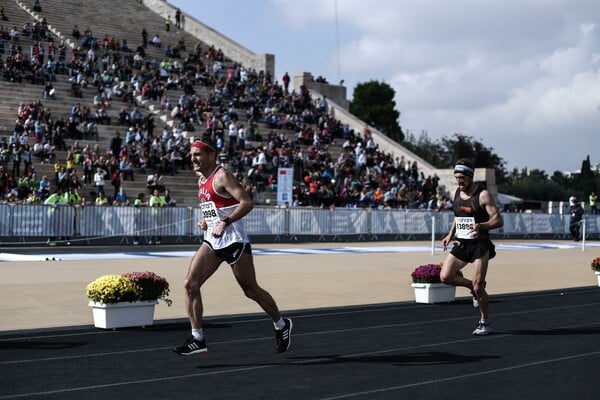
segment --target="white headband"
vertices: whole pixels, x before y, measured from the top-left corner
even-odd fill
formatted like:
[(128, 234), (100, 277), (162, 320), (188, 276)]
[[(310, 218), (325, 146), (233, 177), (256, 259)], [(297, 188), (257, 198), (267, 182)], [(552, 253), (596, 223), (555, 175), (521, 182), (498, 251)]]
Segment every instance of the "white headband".
[(465, 165), (457, 164), (454, 168), (454, 173), (461, 173), (468, 176), (473, 177), (474, 175), (474, 170), (471, 168)]

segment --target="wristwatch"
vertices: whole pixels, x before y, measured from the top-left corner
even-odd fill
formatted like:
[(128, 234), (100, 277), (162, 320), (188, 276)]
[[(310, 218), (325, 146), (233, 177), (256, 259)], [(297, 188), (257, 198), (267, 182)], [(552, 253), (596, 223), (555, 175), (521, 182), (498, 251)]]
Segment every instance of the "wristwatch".
[(226, 226), (230, 225), (232, 221), (231, 220), (229, 216), (221, 220), (223, 222), (227, 225)]

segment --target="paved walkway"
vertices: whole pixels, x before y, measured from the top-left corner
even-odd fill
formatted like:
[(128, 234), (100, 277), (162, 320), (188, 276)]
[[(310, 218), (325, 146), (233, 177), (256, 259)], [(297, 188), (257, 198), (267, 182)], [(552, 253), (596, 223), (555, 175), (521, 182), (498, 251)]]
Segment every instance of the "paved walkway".
[[(438, 249), (433, 256), (428, 242), (362, 243), (341, 243), (254, 245), (256, 252), (255, 262), (259, 283), (273, 295), (282, 310), (292, 310), (389, 303), (415, 300), (409, 273), (420, 264), (442, 261), (445, 255)], [(46, 254), (50, 261), (16, 261), (0, 262), (0, 331), (91, 325), (92, 317), (85, 295), (85, 285), (103, 274), (149, 270), (166, 277), (171, 285), (172, 307), (162, 303), (156, 307), (155, 319), (159, 320), (185, 318), (182, 282), (189, 262), (189, 249), (164, 249), (160, 250), (178, 250), (184, 253), (157, 254), (154, 258), (144, 254), (134, 258), (101, 258), (97, 250), (82, 247), (63, 249), (72, 253), (93, 254), (95, 259), (72, 259), (50, 260), (60, 255)], [(598, 243), (590, 243), (585, 251), (566, 241), (496, 241), (499, 255), (491, 262), (488, 277), (488, 291), (492, 294), (511, 293), (592, 286), (597, 284), (596, 278), (589, 266), (591, 260), (600, 254)], [(227, 266), (224, 264), (202, 289), (206, 316), (244, 314), (261, 312), (257, 305), (244, 297)], [(43, 252), (28, 251), (28, 255), (42, 260), (46, 258)], [(456, 296), (468, 296), (468, 292), (460, 287)], [(131, 251), (133, 247), (113, 249), (119, 251)], [(471, 273), (471, 266), (464, 270), (468, 277)]]

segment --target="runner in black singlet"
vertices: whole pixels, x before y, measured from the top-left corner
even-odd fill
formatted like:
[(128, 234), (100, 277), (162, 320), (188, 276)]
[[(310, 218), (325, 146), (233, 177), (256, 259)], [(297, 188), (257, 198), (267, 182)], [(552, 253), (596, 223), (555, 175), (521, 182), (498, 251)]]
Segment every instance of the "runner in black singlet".
[[(474, 166), (469, 160), (460, 159), (453, 170), (458, 186), (453, 199), (453, 206), (455, 218), (448, 235), (443, 238), (442, 245), (445, 251), (451, 241), (455, 241), (451, 251), (447, 256), (442, 266), (441, 279), (443, 283), (470, 288), (472, 293), (474, 306), (479, 307), (481, 316), (476, 328), (473, 332), (474, 335), (487, 335), (492, 331), (489, 319), (489, 302), (488, 295), (485, 289), (488, 261), (496, 256), (495, 247), (489, 237), (489, 230), (503, 226), (503, 219), (491, 194), (474, 182)], [(473, 263), (475, 270), (472, 280), (465, 278), (460, 270), (470, 263)]]

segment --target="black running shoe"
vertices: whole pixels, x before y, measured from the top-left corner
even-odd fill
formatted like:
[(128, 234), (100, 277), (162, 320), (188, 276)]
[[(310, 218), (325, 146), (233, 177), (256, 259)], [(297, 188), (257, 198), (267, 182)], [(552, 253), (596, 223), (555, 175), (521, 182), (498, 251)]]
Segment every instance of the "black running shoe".
[(180, 346), (173, 348), (173, 352), (180, 355), (186, 355), (184, 356), (195, 354), (206, 353), (207, 349), (204, 338), (203, 340), (198, 340), (191, 336)]
[(291, 345), (291, 334), (293, 325), (292, 320), (288, 318), (284, 318), (285, 326), (282, 330), (275, 330), (276, 342), (276, 349), (278, 353), (282, 353), (286, 351)]

